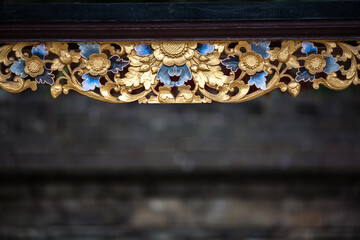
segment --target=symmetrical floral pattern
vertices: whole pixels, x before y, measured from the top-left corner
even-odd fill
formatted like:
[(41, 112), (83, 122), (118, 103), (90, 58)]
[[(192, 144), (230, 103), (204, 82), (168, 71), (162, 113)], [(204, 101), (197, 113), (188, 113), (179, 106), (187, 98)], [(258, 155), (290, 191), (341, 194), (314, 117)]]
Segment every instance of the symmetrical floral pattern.
[(28, 88), (36, 90), (38, 84), (50, 84), (52, 97), (57, 97), (62, 93), (67, 93), (72, 90), (96, 99), (111, 102), (168, 103), (208, 103), (212, 101), (225, 102), (243, 102), (259, 97), (277, 88), (296, 96), (301, 91), (301, 82), (311, 82), (316, 90), (321, 84), (331, 89), (340, 90), (359, 83), (359, 56), (360, 45), (353, 42), (335, 41), (287, 41), (278, 42), (262, 41), (216, 41), (208, 42), (186, 41), (119, 42), (89, 43), (69, 43), (59, 42), (37, 43), (7, 43), (0, 45), (0, 88), (10, 92), (20, 92)]

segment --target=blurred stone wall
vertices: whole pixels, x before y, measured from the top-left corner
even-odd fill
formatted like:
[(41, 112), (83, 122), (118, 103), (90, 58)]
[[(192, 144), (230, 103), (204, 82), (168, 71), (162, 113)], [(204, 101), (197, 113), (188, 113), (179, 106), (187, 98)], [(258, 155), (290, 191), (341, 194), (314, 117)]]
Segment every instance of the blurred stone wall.
[(277, 92), (249, 102), (239, 104), (163, 105), (113, 104), (96, 101), (75, 93), (52, 99), (46, 87), (42, 87), (35, 93), (30, 91), (16, 95), (0, 91), (0, 239), (56, 239), (67, 240), (84, 239), (88, 240), (109, 239), (205, 239), (209, 240), (222, 239), (360, 239), (360, 107), (359, 88), (352, 87), (345, 91), (337, 92), (324, 89), (304, 91), (296, 98)]

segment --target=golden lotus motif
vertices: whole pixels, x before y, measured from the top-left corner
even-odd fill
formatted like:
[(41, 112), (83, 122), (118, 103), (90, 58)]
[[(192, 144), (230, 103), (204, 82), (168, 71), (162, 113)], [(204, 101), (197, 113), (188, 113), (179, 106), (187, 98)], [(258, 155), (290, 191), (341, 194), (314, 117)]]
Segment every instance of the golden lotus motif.
[(264, 65), (264, 61), (261, 55), (257, 54), (254, 52), (248, 52), (246, 53), (241, 55), (240, 58), (239, 68), (244, 71), (246, 71), (246, 73), (250, 75), (254, 75), (257, 72), (259, 72), (263, 70)]
[[(280, 43), (241, 41), (211, 41), (207, 42), (187, 41), (155, 41), (143, 43), (135, 42), (105, 42), (82, 44), (82, 49), (78, 48), (69, 49), (69, 44), (65, 42), (49, 42), (41, 44), (28, 42), (18, 43), (3, 43), (0, 48), (0, 87), (8, 92), (17, 93), (29, 88), (36, 91), (38, 84), (46, 83), (51, 85), (51, 95), (55, 98), (72, 90), (92, 98), (109, 102), (120, 103), (137, 101), (141, 103), (209, 103), (213, 101), (226, 103), (250, 101), (276, 89), (286, 92), (295, 97), (301, 92), (302, 85), (311, 84), (316, 90), (322, 85), (333, 90), (342, 90), (353, 84), (359, 84), (360, 44), (353, 41), (297, 41), (287, 40)], [(164, 75), (169, 82), (176, 83), (182, 78), (182, 84), (172, 85), (165, 81), (159, 81)], [(36, 56), (28, 53), (29, 46), (36, 50)], [(136, 50), (140, 44), (146, 44)], [(44, 67), (51, 65), (51, 69)]]
[(187, 49), (187, 45), (184, 43), (161, 43), (160, 46), (161, 51), (167, 56), (173, 58), (177, 58), (182, 56), (186, 50)]
[(32, 77), (36, 77), (44, 73), (44, 64), (42, 60), (37, 56), (32, 56), (32, 57), (26, 60), (25, 63), (25, 73), (26, 73)]
[(167, 66), (171, 66), (175, 64), (175, 65), (180, 66), (184, 65), (189, 59), (193, 58), (194, 54), (194, 51), (198, 43), (194, 42), (188, 42), (190, 43), (182, 42), (165, 42), (161, 43), (155, 42), (157, 43), (152, 43), (151, 45), (154, 50), (154, 55), (157, 60), (161, 61)]
[(311, 74), (314, 74), (322, 72), (324, 67), (326, 66), (326, 61), (325, 61), (323, 56), (318, 54), (313, 54), (312, 56), (311, 54), (305, 62), (305, 68), (308, 69)]
[(90, 55), (89, 60), (86, 65), (86, 67), (89, 71), (90, 74), (94, 76), (101, 75), (105, 75), (108, 70), (111, 64), (106, 54), (102, 53), (98, 54), (94, 54)]

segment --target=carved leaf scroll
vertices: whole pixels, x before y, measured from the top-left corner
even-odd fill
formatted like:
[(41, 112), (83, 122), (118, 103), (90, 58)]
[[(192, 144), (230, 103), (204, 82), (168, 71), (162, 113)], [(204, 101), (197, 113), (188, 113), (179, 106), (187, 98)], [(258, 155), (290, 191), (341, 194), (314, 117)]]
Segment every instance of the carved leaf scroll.
[(206, 42), (190, 41), (113, 42), (68, 43), (63, 42), (29, 43), (4, 43), (0, 45), (0, 86), (3, 90), (13, 93), (19, 93), (29, 88), (35, 91), (40, 83), (51, 85), (51, 95), (55, 98), (72, 90), (89, 97), (108, 102), (120, 103), (137, 101), (141, 103), (179, 103), (242, 102), (252, 100), (276, 89), (289, 93), (294, 97), (300, 94), (302, 85), (311, 84), (315, 90), (321, 85), (334, 90), (342, 90), (353, 84), (358, 84), (360, 65), (359, 42), (349, 41), (288, 41), (210, 41)]

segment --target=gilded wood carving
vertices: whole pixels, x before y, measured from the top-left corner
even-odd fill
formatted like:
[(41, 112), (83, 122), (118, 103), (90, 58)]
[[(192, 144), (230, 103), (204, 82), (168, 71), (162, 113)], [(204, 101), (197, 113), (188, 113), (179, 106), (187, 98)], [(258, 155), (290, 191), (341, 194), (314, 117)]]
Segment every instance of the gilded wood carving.
[(177, 103), (244, 102), (261, 96), (278, 88), (282, 91), (297, 97), (301, 89), (301, 84), (311, 84), (317, 90), (321, 84), (333, 90), (342, 90), (353, 84), (359, 84), (360, 56), (360, 42), (350, 41), (217, 41), (210, 42), (189, 41), (153, 41), (149, 42), (107, 42), (73, 43), (57, 42), (35, 43), (26, 42), (16, 43), (3, 43), (0, 48), (0, 87), (8, 92), (17, 93), (29, 89), (36, 90), (39, 84), (51, 84), (51, 94), (55, 99), (62, 93), (67, 94), (71, 89), (89, 97), (104, 101), (119, 103), (138, 101), (140, 103)]

